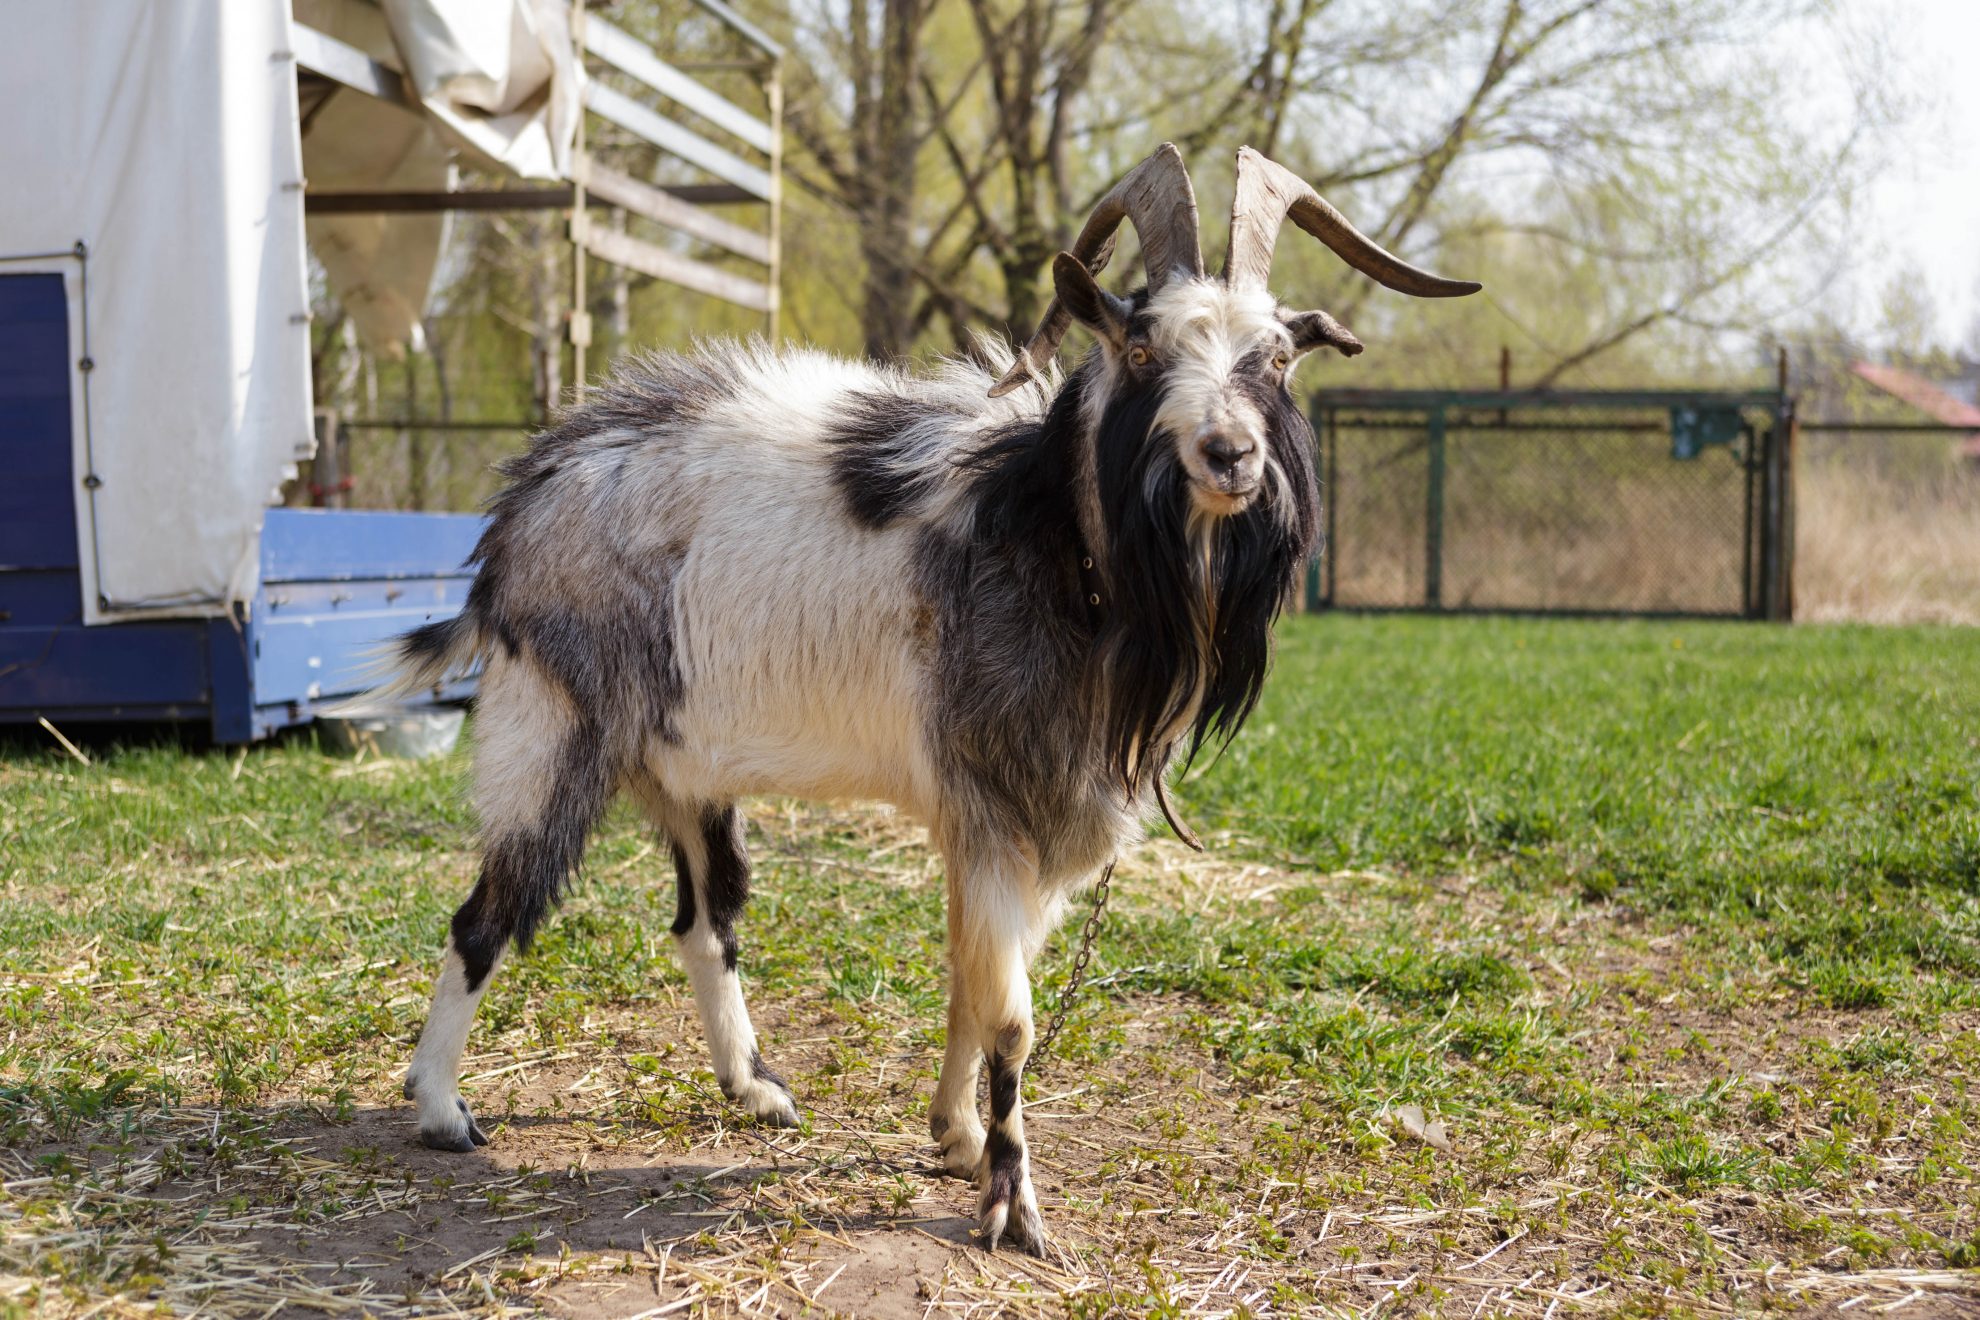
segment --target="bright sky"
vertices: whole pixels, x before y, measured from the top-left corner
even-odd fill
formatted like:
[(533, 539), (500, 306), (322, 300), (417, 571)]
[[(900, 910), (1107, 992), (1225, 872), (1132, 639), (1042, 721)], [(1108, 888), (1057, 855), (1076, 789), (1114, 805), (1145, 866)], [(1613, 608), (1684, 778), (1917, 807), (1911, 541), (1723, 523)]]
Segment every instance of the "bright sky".
[(1876, 296), (1889, 279), (1909, 267), (1922, 273), (1939, 314), (1941, 339), (1948, 344), (1964, 344), (1980, 316), (1980, 0), (1882, 0), (1893, 17), (1894, 52), (1924, 103), (1924, 110), (1889, 170), (1866, 200), (1875, 232), (1873, 267), (1857, 280), (1856, 297), (1871, 299), (1864, 311), (1874, 313)]

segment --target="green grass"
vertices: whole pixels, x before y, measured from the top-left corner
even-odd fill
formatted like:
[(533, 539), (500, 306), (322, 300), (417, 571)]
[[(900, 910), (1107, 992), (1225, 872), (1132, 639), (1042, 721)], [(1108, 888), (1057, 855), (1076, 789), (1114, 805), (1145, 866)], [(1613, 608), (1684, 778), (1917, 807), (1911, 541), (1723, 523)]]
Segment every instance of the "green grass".
[[(1179, 784), (1178, 807), (1211, 842), (1220, 868), (1181, 882), (1169, 848), (1125, 866), (1089, 992), (1033, 1095), (1088, 1083), (1104, 1153), (1065, 1152), (1057, 1219), (1097, 1242), (1076, 1313), (1182, 1305), (1184, 1228), (1152, 1229), (1137, 1203), (1244, 1223), (1213, 1250), (1252, 1257), (1281, 1309), (1370, 1304), (1347, 1263), (1384, 1260), (1417, 1275), (1406, 1308), (1470, 1314), (1481, 1295), (1453, 1265), (1519, 1237), (1493, 1264), (1649, 1311), (1666, 1292), (1746, 1308), (1770, 1265), (1813, 1280), (1980, 1264), (1980, 1093), (1980, 637), (1968, 631), (1328, 617), (1287, 621), (1267, 697), (1240, 741)], [(216, 1103), (247, 1118), (304, 1104), (334, 1123), (385, 1106), (420, 1019), (443, 923), (470, 880), (472, 837), (457, 764), (364, 765), (322, 756), (306, 736), (243, 755), (156, 745), (94, 749), (88, 768), (30, 740), (0, 751), (0, 1136), (12, 1174), (51, 1180), (0, 1198), (0, 1268), (75, 1300), (104, 1295), (166, 1269), (146, 1256), (50, 1257), (28, 1230), (118, 1159), (157, 1146), (146, 1117)], [(781, 1059), (807, 1107), (919, 1133), (921, 1103), (874, 1071), (889, 1056), (924, 1095), (941, 1039), (943, 905), (930, 862), (886, 820), (776, 808), (753, 817), (760, 892), (742, 931), (752, 1004), (814, 1042)], [(614, 1097), (582, 1117), (694, 1144), (716, 1102), (694, 1031), (659, 1039), (640, 1026), (682, 1014), (664, 854), (622, 809), (594, 846), (580, 895), (488, 995), (476, 1038), (522, 1057), (532, 1048), (618, 1058)], [(1401, 1135), (1388, 1115), (1407, 1102), (1447, 1119), (1459, 1152), (1448, 1158)], [(1075, 919), (1040, 961), (1040, 1005), (1057, 989)], [(535, 1225), (490, 1241), (518, 1261), (551, 1250)], [(873, 1198), (893, 1214), (925, 1191), (893, 1169)], [(179, 1143), (173, 1157), (236, 1194), (209, 1151)], [(1549, 1295), (1505, 1295), (1500, 1310), (1543, 1310)], [(582, 1103), (561, 1094), (520, 1103), (576, 1114)]]
[[(1222, 822), (1321, 866), (1401, 866), (1426, 873), (1490, 865), (1532, 882), (1563, 881), (1689, 919), (1771, 930), (1774, 946), (1800, 960), (1835, 954), (1973, 971), (1972, 898), (1980, 894), (1980, 814), (1975, 810), (1980, 747), (1980, 638), (1969, 632), (1854, 628), (1781, 630), (1702, 625), (1336, 619), (1293, 626), (1253, 733), (1202, 776), (1198, 793)], [(1965, 906), (1963, 927), (1919, 920), (1941, 899)], [(1837, 924), (1841, 901), (1865, 910)]]

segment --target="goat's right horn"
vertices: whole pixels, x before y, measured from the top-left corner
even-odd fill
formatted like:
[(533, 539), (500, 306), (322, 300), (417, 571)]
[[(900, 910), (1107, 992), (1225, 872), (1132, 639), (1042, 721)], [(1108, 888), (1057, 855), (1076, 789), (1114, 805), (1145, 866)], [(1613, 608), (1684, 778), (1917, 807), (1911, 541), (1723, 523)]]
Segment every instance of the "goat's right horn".
[(1350, 266), (1391, 289), (1421, 298), (1462, 297), (1482, 288), (1478, 282), (1446, 279), (1404, 262), (1361, 233), (1304, 180), (1247, 146), (1238, 151), (1229, 247), (1222, 275), (1228, 287), (1259, 290), (1266, 289), (1275, 243), (1283, 221), (1289, 216), (1299, 227), (1321, 241)]
[[(1149, 291), (1158, 292), (1176, 274), (1200, 278), (1205, 271), (1198, 238), (1198, 216), (1193, 188), (1180, 152), (1173, 143), (1164, 143), (1099, 200), (1069, 252), (1097, 275), (1112, 257), (1117, 230), (1124, 218), (1132, 222), (1139, 236)], [(1018, 351), (1014, 364), (990, 391), (991, 398), (1007, 394), (1038, 375), (1054, 355), (1072, 320), (1055, 294), (1034, 334)]]

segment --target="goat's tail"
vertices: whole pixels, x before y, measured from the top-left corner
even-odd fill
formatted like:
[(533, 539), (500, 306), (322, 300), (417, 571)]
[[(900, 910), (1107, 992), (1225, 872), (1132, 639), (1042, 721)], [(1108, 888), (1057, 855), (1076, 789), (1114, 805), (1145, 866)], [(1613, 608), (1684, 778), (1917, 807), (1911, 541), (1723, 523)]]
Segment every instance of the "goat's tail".
[(486, 647), (478, 613), (472, 602), (458, 615), (425, 624), (380, 644), (370, 655), (374, 663), (366, 675), (371, 687), (353, 703), (359, 705), (399, 701), (425, 692), (469, 672)]

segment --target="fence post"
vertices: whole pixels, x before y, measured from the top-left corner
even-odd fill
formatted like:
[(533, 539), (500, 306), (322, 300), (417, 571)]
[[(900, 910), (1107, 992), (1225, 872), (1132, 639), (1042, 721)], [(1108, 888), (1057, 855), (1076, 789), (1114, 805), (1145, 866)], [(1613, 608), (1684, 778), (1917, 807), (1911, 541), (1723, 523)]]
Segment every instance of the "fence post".
[(1778, 423), (1776, 520), (1774, 530), (1777, 543), (1775, 552), (1776, 580), (1772, 585), (1770, 619), (1781, 622), (1791, 622), (1794, 616), (1794, 598), (1793, 577), (1795, 542), (1794, 475), (1794, 451), (1797, 428), (1797, 411), (1794, 399), (1783, 397)]
[[(1305, 608), (1308, 613), (1316, 613), (1331, 604), (1331, 565), (1333, 552), (1335, 503), (1333, 446), (1330, 435), (1331, 414), (1317, 410), (1311, 415), (1316, 423), (1317, 456), (1321, 473), (1320, 492), (1321, 537), (1319, 551), (1308, 561), (1305, 585)], [(1323, 571), (1328, 578), (1323, 582)]]
[(1795, 422), (1792, 402), (1783, 399), (1776, 409), (1763, 460), (1759, 506), (1760, 566), (1756, 608), (1752, 616), (1769, 621), (1791, 621), (1793, 613), (1792, 572), (1793, 542), (1792, 491), (1792, 442)]
[(1772, 434), (1778, 422), (1777, 416), (1775, 422), (1764, 428), (1749, 422), (1743, 436), (1742, 465), (1744, 482), (1742, 568), (1741, 586), (1743, 619), (1752, 620), (1764, 617), (1764, 594), (1759, 583), (1764, 572), (1765, 539), (1765, 521), (1756, 499), (1757, 479), (1773, 447)]
[(1790, 393), (1790, 357), (1786, 345), (1780, 346), (1777, 357), (1777, 397), (1774, 444), (1771, 459), (1768, 533), (1773, 542), (1772, 573), (1766, 585), (1766, 616), (1770, 621), (1791, 622), (1794, 611), (1793, 576), (1794, 544), (1794, 445), (1797, 428), (1796, 401)]
[(1442, 605), (1442, 575), (1445, 468), (1446, 412), (1441, 406), (1430, 410), (1428, 421), (1428, 460), (1426, 526), (1425, 602), (1429, 609), (1440, 609)]
[(1334, 608), (1337, 602), (1338, 564), (1337, 548), (1339, 499), (1338, 472), (1339, 431), (1337, 410), (1329, 409), (1326, 414), (1327, 456), (1327, 499), (1325, 505), (1325, 530), (1323, 595), (1325, 608)]

